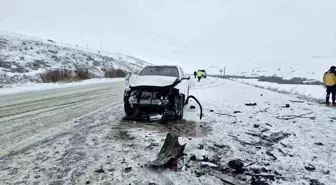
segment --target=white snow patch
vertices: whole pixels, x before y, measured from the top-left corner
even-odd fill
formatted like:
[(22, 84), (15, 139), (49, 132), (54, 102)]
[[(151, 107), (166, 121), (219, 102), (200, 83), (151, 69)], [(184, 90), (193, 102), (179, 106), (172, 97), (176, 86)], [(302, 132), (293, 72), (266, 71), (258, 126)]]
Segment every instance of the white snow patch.
[(282, 92), (293, 94), (300, 96), (302, 96), (313, 99), (324, 100), (326, 94), (326, 90), (324, 86), (318, 85), (305, 85), (285, 84), (280, 84), (267, 82), (263, 82), (259, 81), (256, 79), (233, 79), (239, 82), (241, 82), (245, 84), (252, 85), (263, 88), (277, 91)]

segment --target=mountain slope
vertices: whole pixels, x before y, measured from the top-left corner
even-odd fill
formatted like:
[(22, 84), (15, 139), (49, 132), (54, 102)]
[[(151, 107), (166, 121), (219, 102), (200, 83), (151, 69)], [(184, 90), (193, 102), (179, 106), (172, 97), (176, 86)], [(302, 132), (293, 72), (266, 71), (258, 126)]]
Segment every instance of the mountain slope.
[(99, 51), (95, 51), (68, 45), (57, 43), (51, 40), (47, 40), (25, 36), (13, 33), (4, 32), (0, 32), (0, 74), (2, 74), (0, 79), (4, 84), (8, 84), (32, 82), (40, 82), (41, 80), (39, 74), (47, 69), (56, 68), (64, 68), (74, 70), (82, 68), (83, 69), (88, 69), (93, 77), (104, 77), (104, 70), (115, 69), (121, 69), (125, 71), (138, 71), (143, 67), (150, 64), (137, 58), (118, 53), (103, 53)]

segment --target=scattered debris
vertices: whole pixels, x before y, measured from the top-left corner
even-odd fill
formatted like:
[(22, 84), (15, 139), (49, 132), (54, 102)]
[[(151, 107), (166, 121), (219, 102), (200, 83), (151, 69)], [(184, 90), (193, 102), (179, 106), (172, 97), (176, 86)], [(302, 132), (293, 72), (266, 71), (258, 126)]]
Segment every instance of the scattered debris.
[(276, 132), (272, 133), (268, 136), (269, 135), (264, 135), (255, 133), (251, 133), (247, 132), (246, 134), (256, 137), (258, 137), (262, 140), (257, 143), (260, 145), (262, 145), (271, 146), (285, 138), (290, 136), (290, 134), (288, 133), (280, 132)]
[(145, 148), (150, 148), (151, 150), (154, 146), (155, 147), (159, 146), (159, 143), (152, 143), (151, 141), (150, 145), (149, 145)]
[(95, 170), (96, 173), (105, 173), (105, 172), (102, 166), (101, 165), (100, 169)]
[(242, 162), (240, 161), (242, 160), (232, 160), (228, 162), (228, 166), (233, 169), (238, 170), (243, 168), (244, 167), (244, 163)]
[(330, 170), (323, 170), (323, 173), (326, 175), (330, 174)]
[(205, 167), (211, 167), (216, 168), (219, 166), (215, 164), (210, 162), (201, 162), (201, 166), (204, 168)]
[(166, 138), (162, 147), (155, 160), (151, 162), (149, 162), (149, 165), (153, 167), (161, 167), (169, 164), (176, 161), (184, 155), (183, 151), (184, 151), (186, 144), (182, 145), (180, 145), (178, 141), (178, 137), (176, 134), (168, 133), (167, 132)]
[(86, 181), (85, 185), (86, 184), (90, 184), (91, 182), (90, 181)]
[(314, 171), (316, 169), (312, 164), (308, 164), (308, 166), (305, 166), (305, 169), (309, 171)]
[(195, 171), (196, 177), (200, 177), (206, 174), (207, 173), (202, 170), (197, 170)]
[(172, 170), (178, 170), (183, 168), (184, 164), (184, 159), (182, 158), (177, 159), (176, 161), (172, 161), (172, 162), (167, 164), (166, 167)]
[(260, 131), (262, 133), (267, 132), (271, 129), (266, 128)]
[(317, 117), (307, 117), (305, 116), (315, 113), (311, 111), (312, 112), (304, 113), (306, 114), (295, 115), (291, 115), (277, 116), (276, 118), (278, 119), (289, 120), (297, 118), (307, 118), (314, 119)]
[(325, 145), (324, 144), (320, 142), (316, 142), (315, 145), (321, 146)]
[(127, 174), (129, 172), (132, 171), (132, 167), (128, 167), (124, 169)]
[(204, 145), (200, 144), (198, 145), (198, 149), (204, 149)]
[(256, 161), (254, 162), (253, 162), (245, 166), (245, 168), (246, 168), (253, 165), (257, 163)]
[(203, 161), (209, 161), (209, 160), (208, 156), (202, 155), (203, 159)]
[(256, 103), (247, 103), (244, 105), (249, 106), (256, 106), (258, 104)]
[(285, 107), (288, 108), (290, 107), (290, 104), (286, 104)]
[(252, 176), (251, 183), (251, 185), (269, 185), (266, 181), (262, 181), (260, 177), (261, 176)]
[(192, 105), (191, 104), (190, 109), (195, 109), (196, 107)]
[(242, 112), (240, 111), (234, 111), (233, 113), (235, 114), (240, 113)]
[(214, 112), (214, 110), (210, 110), (210, 112)]
[(266, 154), (271, 157), (272, 157), (272, 160), (277, 160), (277, 157), (269, 151), (266, 151)]
[(290, 102), (297, 103), (304, 103), (304, 101), (294, 100), (289, 100)]
[(214, 146), (222, 149), (223, 148), (225, 148), (225, 145), (221, 144), (216, 144), (215, 142)]
[(241, 183), (237, 182), (236, 181), (234, 178), (224, 174), (225, 173), (222, 173), (216, 170), (209, 170), (208, 173), (210, 175), (218, 178), (226, 184), (233, 185), (241, 185)]
[(254, 124), (254, 128), (259, 128), (260, 125), (258, 124)]
[(322, 183), (315, 179), (310, 179), (309, 183), (310, 181), (310, 184), (308, 185), (324, 185), (324, 183)]
[(223, 115), (231, 117), (236, 117), (236, 116), (228, 114), (222, 113), (214, 113), (218, 115)]
[(112, 172), (116, 170), (113, 168), (109, 169), (106, 171)]
[(268, 126), (273, 127), (271, 124), (267, 123), (265, 124)]
[(259, 111), (259, 112), (263, 113), (267, 112), (269, 108), (266, 108)]
[(190, 160), (192, 161), (196, 161), (197, 159), (195, 155), (191, 155)]

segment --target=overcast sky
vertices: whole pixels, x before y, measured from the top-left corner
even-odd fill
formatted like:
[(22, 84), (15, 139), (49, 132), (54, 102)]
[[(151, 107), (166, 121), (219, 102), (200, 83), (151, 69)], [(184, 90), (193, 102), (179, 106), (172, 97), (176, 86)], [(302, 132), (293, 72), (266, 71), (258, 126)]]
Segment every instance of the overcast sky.
[(336, 0), (0, 0), (0, 30), (11, 31), (44, 38), (48, 38), (65, 43), (76, 44), (84, 47), (88, 44), (90, 48), (99, 48), (102, 40), (104, 49), (113, 52), (120, 52), (144, 59), (154, 63), (179, 63), (185, 66), (200, 67), (206, 67), (212, 65), (234, 65), (241, 62), (250, 63), (265, 63), (302, 61), (312, 56), (336, 56)]

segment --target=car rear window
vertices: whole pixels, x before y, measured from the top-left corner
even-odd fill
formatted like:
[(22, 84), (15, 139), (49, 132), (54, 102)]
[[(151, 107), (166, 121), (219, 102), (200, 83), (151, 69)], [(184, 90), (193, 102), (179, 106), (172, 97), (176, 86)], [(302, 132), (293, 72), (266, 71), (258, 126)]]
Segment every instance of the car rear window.
[(175, 77), (179, 77), (178, 73), (178, 69), (174, 67), (145, 67), (139, 74), (139, 76), (164, 76)]

